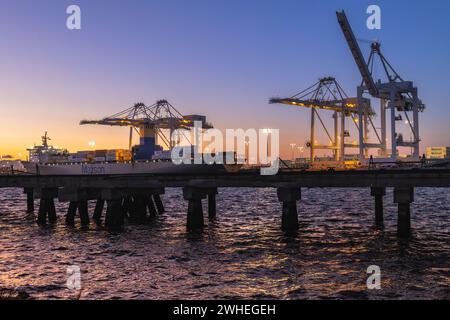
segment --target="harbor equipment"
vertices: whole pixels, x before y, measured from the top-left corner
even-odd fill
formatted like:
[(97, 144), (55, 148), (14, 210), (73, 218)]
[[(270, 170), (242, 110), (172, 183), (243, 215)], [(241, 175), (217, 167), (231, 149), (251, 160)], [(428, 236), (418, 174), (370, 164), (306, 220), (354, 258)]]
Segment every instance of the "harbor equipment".
[[(301, 107), (311, 108), (311, 123), (310, 140), (305, 144), (310, 150), (310, 159), (312, 164), (315, 160), (316, 150), (332, 150), (335, 161), (345, 162), (346, 156), (346, 150), (352, 148), (358, 148), (358, 144), (350, 141), (351, 138), (349, 129), (346, 125), (346, 119), (349, 117), (359, 131), (360, 123), (365, 124), (364, 133), (368, 133), (368, 127), (369, 122), (373, 127), (373, 122), (371, 119), (375, 114), (371, 107), (369, 99), (360, 99), (358, 105), (358, 99), (348, 97), (342, 87), (334, 77), (325, 77), (302, 91), (288, 98), (271, 98), (268, 103), (278, 103)], [(316, 118), (318, 119), (329, 140), (329, 144), (321, 144), (316, 141)], [(317, 110), (325, 110), (333, 112), (333, 128), (328, 128)], [(359, 109), (361, 110), (364, 123), (358, 120)]]
[[(412, 81), (406, 81), (401, 77), (387, 60), (381, 51), (381, 44), (375, 41), (371, 43), (370, 54), (367, 62), (366, 62), (344, 11), (336, 12), (338, 21), (356, 64), (362, 77), (362, 81), (361, 85), (357, 87), (357, 97), (358, 101), (363, 101), (365, 93), (379, 100), (380, 106), (381, 127), (379, 132), (375, 130), (378, 141), (374, 143), (369, 142), (365, 129), (367, 126), (366, 121), (371, 121), (371, 119), (364, 116), (365, 108), (358, 108), (359, 130), (359, 156), (361, 162), (368, 159), (369, 149), (379, 149), (381, 157), (386, 159), (389, 155), (387, 151), (387, 129), (386, 110), (390, 109), (391, 151), (389, 160), (394, 161), (400, 160), (397, 147), (407, 147), (411, 148), (411, 156), (408, 158), (413, 161), (419, 161), (419, 144), (420, 140), (419, 131), (419, 113), (425, 109), (425, 106), (418, 97), (418, 89), (414, 86)], [(396, 121), (403, 120), (402, 113), (405, 117), (405, 123), (410, 128), (411, 134), (411, 141), (405, 141), (402, 134), (397, 131)], [(381, 63), (386, 79), (382, 80), (380, 79), (375, 82), (373, 78), (374, 61), (378, 59)], [(410, 115), (412, 112), (412, 120)]]
[[(206, 117), (201, 115), (183, 115), (166, 100), (158, 100), (157, 102), (147, 107), (144, 103), (137, 103), (130, 107), (122, 111), (100, 120), (81, 120), (80, 125), (90, 124), (94, 124), (116, 126), (126, 126), (130, 128), (129, 141), (129, 149), (132, 150), (134, 160), (142, 160), (151, 159), (155, 152), (163, 150), (163, 146), (170, 150), (178, 143), (171, 139), (173, 130), (182, 129), (190, 130), (194, 125), (194, 121), (201, 121), (203, 129), (212, 128), (211, 124), (206, 122)], [(137, 131), (140, 138), (140, 144), (133, 147), (132, 144), (133, 131)]]

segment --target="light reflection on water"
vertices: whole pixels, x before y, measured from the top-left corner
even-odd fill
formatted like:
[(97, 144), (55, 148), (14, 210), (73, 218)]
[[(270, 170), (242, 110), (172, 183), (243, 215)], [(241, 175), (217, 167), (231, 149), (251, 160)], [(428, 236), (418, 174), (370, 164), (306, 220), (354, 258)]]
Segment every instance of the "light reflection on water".
[[(57, 204), (59, 218), (57, 226), (41, 228), (25, 212), (25, 198), (20, 189), (0, 189), (0, 288), (22, 289), (34, 298), (75, 298), (76, 294), (66, 289), (66, 268), (70, 265), (79, 265), (82, 273), (82, 299), (142, 298), (147, 299), (201, 299), (256, 298), (305, 299), (328, 298), (338, 299), (367, 298), (434, 298), (441, 299), (450, 297), (449, 281), (450, 223), (448, 216), (450, 208), (450, 197), (446, 189), (417, 189), (412, 215), (413, 239), (400, 241), (396, 236), (396, 210), (390, 189), (385, 199), (385, 231), (374, 228), (373, 200), (368, 189), (303, 189), (302, 200), (299, 204), (300, 230), (296, 236), (286, 236), (280, 230), (281, 206), (273, 189), (221, 189), (217, 199), (218, 214), (216, 221), (208, 222), (203, 234), (188, 234), (185, 229), (186, 205), (179, 189), (167, 189), (164, 199), (167, 212), (147, 225), (127, 225), (123, 233), (111, 234), (92, 225), (88, 228), (68, 228), (63, 224), (67, 204)], [(366, 290), (366, 270), (369, 265), (380, 265), (382, 274), (382, 290)]]

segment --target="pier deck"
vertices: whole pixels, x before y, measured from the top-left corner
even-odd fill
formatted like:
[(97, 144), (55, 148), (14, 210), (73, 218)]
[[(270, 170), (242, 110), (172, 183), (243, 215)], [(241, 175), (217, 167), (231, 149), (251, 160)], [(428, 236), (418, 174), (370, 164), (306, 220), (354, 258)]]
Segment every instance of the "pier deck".
[(198, 187), (281, 187), (285, 186), (300, 187), (402, 187), (450, 187), (450, 169), (416, 169), (390, 170), (361, 170), (339, 171), (313, 171), (281, 172), (276, 175), (261, 176), (258, 171), (253, 172), (208, 174), (201, 175), (179, 174), (173, 175), (169, 174), (121, 175), (67, 175), (55, 176), (21, 175), (22, 174), (0, 176), (0, 188), (10, 187), (29, 188), (73, 187), (84, 188), (144, 188), (185, 187), (189, 186)]

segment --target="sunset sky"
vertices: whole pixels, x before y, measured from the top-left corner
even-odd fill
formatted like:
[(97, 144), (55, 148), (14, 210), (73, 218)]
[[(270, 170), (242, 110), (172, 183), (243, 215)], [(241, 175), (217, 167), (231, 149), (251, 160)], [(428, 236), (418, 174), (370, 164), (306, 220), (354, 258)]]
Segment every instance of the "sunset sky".
[[(314, 1), (208, 0), (150, 1), (0, 0), (0, 93), (0, 154), (25, 155), (27, 147), (39, 142), (44, 131), (48, 131), (53, 144), (73, 150), (89, 149), (88, 142), (94, 140), (97, 148), (127, 148), (128, 129), (98, 126), (79, 126), (80, 119), (99, 119), (122, 110), (140, 101), (150, 105), (159, 99), (167, 99), (183, 114), (203, 114), (218, 128), (280, 128), (282, 157), (290, 158), (290, 143), (302, 145), (309, 139), (309, 110), (280, 105), (270, 105), (267, 100), (273, 96), (290, 96), (316, 82), (319, 77), (335, 76), (350, 96), (355, 96), (360, 77), (335, 17), (335, 11), (345, 9), (357, 38), (381, 41), (383, 52), (403, 78), (414, 81), (427, 108), (421, 116), (421, 150), (430, 145), (450, 145), (450, 91), (448, 79), (450, 72), (450, 2), (446, 0), (424, 1)], [(366, 9), (369, 4), (378, 4), (382, 11), (382, 30), (366, 29)], [(66, 29), (66, 7), (71, 4), (79, 4), (82, 14), (82, 30)], [(361, 42), (364, 54), (368, 54), (368, 43)]]

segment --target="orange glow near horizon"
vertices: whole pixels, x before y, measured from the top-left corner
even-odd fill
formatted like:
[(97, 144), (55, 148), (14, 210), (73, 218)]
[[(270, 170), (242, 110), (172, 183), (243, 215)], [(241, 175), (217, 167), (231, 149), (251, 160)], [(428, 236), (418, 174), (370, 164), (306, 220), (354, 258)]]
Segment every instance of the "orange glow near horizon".
[[(85, 150), (116, 149), (128, 149), (129, 127), (95, 126), (81, 126), (77, 124), (64, 126), (48, 122), (44, 130), (44, 125), (40, 128), (30, 128), (27, 130), (19, 132), (10, 130), (6, 127), (0, 128), (0, 134), (3, 138), (0, 147), (0, 155), (4, 156), (8, 155), (21, 160), (27, 160), (28, 153), (26, 149), (41, 144), (41, 136), (47, 131), (50, 138), (49, 144), (55, 147), (67, 149), (71, 153), (78, 151)], [(288, 134), (280, 129), (280, 154), (282, 159), (290, 160), (292, 157), (292, 149), (291, 144), (293, 140), (298, 141), (292, 134)], [(309, 157), (309, 150), (300, 143), (296, 143), (301, 149), (295, 148), (295, 157)], [(138, 143), (138, 135), (134, 133), (133, 140), (133, 145)], [(326, 151), (317, 154), (320, 155), (327, 155)], [(221, 130), (225, 138), (225, 128)], [(94, 140), (96, 145), (91, 145)]]
[[(309, 157), (309, 151), (305, 146), (310, 139), (310, 110), (298, 107), (269, 104), (269, 97), (286, 97), (308, 87), (319, 77), (330, 75), (339, 80), (349, 97), (354, 97), (361, 78), (334, 17), (336, 4), (332, 1), (310, 6), (307, 15), (301, 21), (287, 20), (281, 15), (274, 17), (273, 12), (280, 5), (275, 1), (264, 2), (256, 14), (253, 5), (244, 2), (230, 6), (215, 5), (210, 8), (201, 3), (190, 6), (138, 1), (126, 5), (111, 5), (111, 10), (105, 10), (102, 1), (83, 1), (84, 22), (81, 30), (67, 30), (65, 8), (60, 3), (48, 1), (38, 6), (30, 6), (21, 1), (0, 1), (0, 20), (4, 30), (0, 53), (1, 74), (0, 79), (0, 154), (26, 159), (28, 146), (41, 143), (41, 137), (46, 130), (52, 139), (51, 144), (74, 152), (79, 150), (128, 148), (129, 128), (88, 125), (79, 126), (81, 119), (101, 119), (126, 109), (138, 101), (150, 105), (161, 99), (166, 99), (182, 114), (202, 114), (218, 129), (276, 128), (280, 130), (280, 154), (283, 159), (292, 159), (292, 143), (305, 147), (302, 153), (296, 149), (295, 156)], [(385, 4), (385, 9), (398, 13), (394, 16), (386, 16), (386, 27), (379, 31), (391, 61), (406, 79), (413, 80), (427, 109), (420, 117), (421, 155), (427, 146), (450, 146), (450, 138), (448, 126), (450, 92), (445, 85), (449, 67), (447, 62), (450, 46), (444, 41), (435, 40), (448, 38), (449, 20), (446, 16), (447, 8), (411, 3), (416, 13), (426, 24), (401, 25), (396, 22), (411, 18), (411, 11), (397, 10), (403, 5), (392, 1)], [(405, 49), (406, 40), (398, 41), (407, 32), (420, 35), (413, 51)], [(329, 145), (329, 141), (318, 120), (315, 139), (322, 145)], [(355, 33), (364, 38), (373, 38), (364, 24), (355, 24)], [(366, 15), (359, 5), (346, 3), (349, 13)], [(402, 122), (398, 126), (405, 140), (411, 140), (408, 125)], [(328, 128), (332, 122), (330, 111), (316, 109), (325, 113), (322, 118)], [(330, 15), (316, 28), (303, 28), (317, 22), (318, 17), (324, 17), (324, 12)], [(303, 10), (308, 3), (292, 3), (292, 9)], [(163, 21), (169, 14), (174, 22), (168, 26)], [(314, 50), (304, 50), (306, 43), (313, 43)], [(279, 44), (288, 42), (292, 48), (285, 50)], [(354, 130), (347, 141), (358, 140)], [(317, 156), (332, 154), (326, 151), (318, 151)], [(369, 136), (373, 143), (376, 138), (372, 130)], [(370, 47), (365, 46), (361, 49), (367, 54)], [(346, 126), (355, 130), (353, 121)], [(95, 146), (90, 146), (88, 141), (95, 141)], [(348, 151), (357, 154), (358, 149)], [(329, 48), (334, 48), (331, 57)]]

